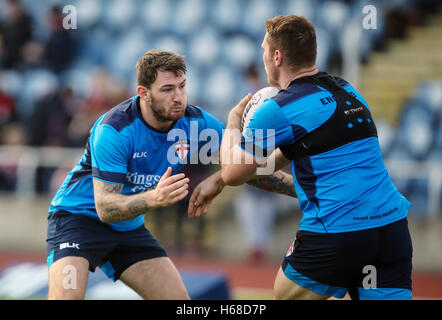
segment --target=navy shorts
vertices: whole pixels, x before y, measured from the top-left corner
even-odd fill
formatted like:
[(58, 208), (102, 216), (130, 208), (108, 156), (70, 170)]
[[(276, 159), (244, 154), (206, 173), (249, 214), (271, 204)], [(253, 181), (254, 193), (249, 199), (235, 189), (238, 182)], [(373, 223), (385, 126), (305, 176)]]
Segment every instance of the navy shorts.
[(319, 294), (331, 295), (341, 299), (348, 292), (352, 299), (372, 299), (379, 300), (390, 299), (399, 300), (412, 298), (412, 243), (408, 228), (407, 219), (403, 219), (382, 227), (359, 231), (340, 233), (317, 233), (305, 231), (298, 231), (295, 240), (286, 255), (282, 263), (282, 268), (286, 276), (299, 285)]
[(146, 228), (142, 226), (134, 230), (122, 232), (116, 231), (109, 226), (96, 219), (80, 214), (74, 214), (64, 211), (59, 211), (49, 214), (48, 220), (47, 245), (47, 259), (48, 267), (57, 260), (67, 256), (78, 256), (86, 258), (89, 262), (89, 267), (90, 271), (94, 272), (96, 267), (100, 267), (107, 276), (115, 281), (120, 277), (121, 273), (131, 265), (139, 261), (159, 257), (167, 256), (166, 252)]

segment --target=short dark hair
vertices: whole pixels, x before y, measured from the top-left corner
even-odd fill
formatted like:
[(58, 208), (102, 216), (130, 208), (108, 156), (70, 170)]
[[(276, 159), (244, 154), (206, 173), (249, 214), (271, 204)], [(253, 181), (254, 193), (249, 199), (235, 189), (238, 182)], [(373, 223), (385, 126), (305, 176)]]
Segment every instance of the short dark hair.
[(297, 68), (310, 66), (315, 64), (317, 55), (317, 46), (315, 29), (312, 23), (307, 19), (305, 17), (293, 15), (287, 15), (283, 16), (278, 16), (268, 19), (266, 23), (266, 28), (267, 36), (271, 50), (280, 50), (287, 60), (289, 65)]
[(148, 51), (140, 58), (136, 64), (137, 74), (137, 84), (151, 89), (151, 85), (155, 82), (157, 75), (158, 71), (169, 71), (173, 72), (177, 75), (182, 73), (186, 73), (186, 66), (184, 56), (171, 52), (160, 50), (153, 49)]

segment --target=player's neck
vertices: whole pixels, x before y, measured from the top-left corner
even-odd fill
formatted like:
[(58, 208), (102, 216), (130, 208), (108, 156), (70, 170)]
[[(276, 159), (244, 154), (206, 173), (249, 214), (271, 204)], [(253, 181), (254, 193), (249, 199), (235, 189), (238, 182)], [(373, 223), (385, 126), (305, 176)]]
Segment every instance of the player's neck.
[(287, 88), (292, 81), (299, 78), (313, 75), (319, 72), (316, 65), (312, 65), (314, 66), (298, 69), (297, 71), (289, 71), (286, 73), (281, 74), (281, 77), (279, 82), (282, 89), (287, 89)]
[(157, 118), (154, 113), (149, 103), (141, 99), (140, 100), (140, 111), (143, 118), (146, 123), (151, 127), (159, 131), (167, 132), (173, 125), (175, 121), (169, 120), (171, 121), (162, 121)]

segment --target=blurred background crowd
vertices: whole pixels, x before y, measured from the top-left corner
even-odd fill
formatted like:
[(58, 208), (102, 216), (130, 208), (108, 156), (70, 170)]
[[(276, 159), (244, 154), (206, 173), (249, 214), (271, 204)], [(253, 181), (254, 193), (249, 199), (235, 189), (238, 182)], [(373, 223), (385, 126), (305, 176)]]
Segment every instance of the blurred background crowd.
[[(75, 159), (70, 158), (69, 166), (61, 161), (48, 164), (40, 158), (39, 149), (48, 158), (58, 158), (48, 151), (78, 149), (82, 151), (90, 128), (96, 119), (111, 107), (135, 94), (136, 82), (135, 64), (145, 51), (153, 48), (169, 50), (185, 55), (188, 68), (188, 100), (190, 104), (199, 105), (225, 122), (229, 109), (247, 92), (253, 92), (266, 85), (260, 46), (264, 36), (266, 19), (277, 14), (294, 14), (307, 16), (316, 26), (318, 42), (318, 65), (320, 69), (345, 78), (354, 84), (367, 100), (377, 121), (384, 157), (394, 164), (393, 177), (399, 189), (413, 203), (412, 214), (417, 218), (441, 217), (442, 181), (442, 34), (441, 3), (437, 0), (273, 0), (43, 0), (0, 0), (0, 191), (6, 194), (26, 190), (48, 198), (52, 195)], [(290, 207), (284, 199), (245, 187), (232, 198), (231, 211), (236, 211), (252, 259), (261, 260), (271, 239), (276, 214)], [(361, 22), (367, 14), (364, 9), (368, 4), (376, 9), (375, 28), (366, 30)], [(67, 29), (63, 24), (67, 15), (75, 21), (73, 29)], [(185, 205), (178, 209), (179, 224), (183, 223)], [(16, 147), (29, 147), (24, 160)], [(47, 147), (61, 147), (70, 149), (43, 149)], [(75, 10), (66, 10), (66, 6), (73, 6)], [(176, 243), (181, 245), (182, 239), (178, 237)]]

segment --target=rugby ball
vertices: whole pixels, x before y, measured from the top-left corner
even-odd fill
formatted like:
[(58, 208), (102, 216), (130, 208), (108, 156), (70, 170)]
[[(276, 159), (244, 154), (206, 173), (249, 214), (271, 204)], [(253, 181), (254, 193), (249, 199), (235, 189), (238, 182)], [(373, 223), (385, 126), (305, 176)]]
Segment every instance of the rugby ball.
[(251, 118), (255, 111), (264, 101), (266, 99), (274, 97), (280, 90), (279, 88), (270, 86), (269, 87), (265, 87), (256, 92), (248, 103), (245, 108), (242, 116), (240, 129), (242, 133), (247, 127), (249, 123)]

